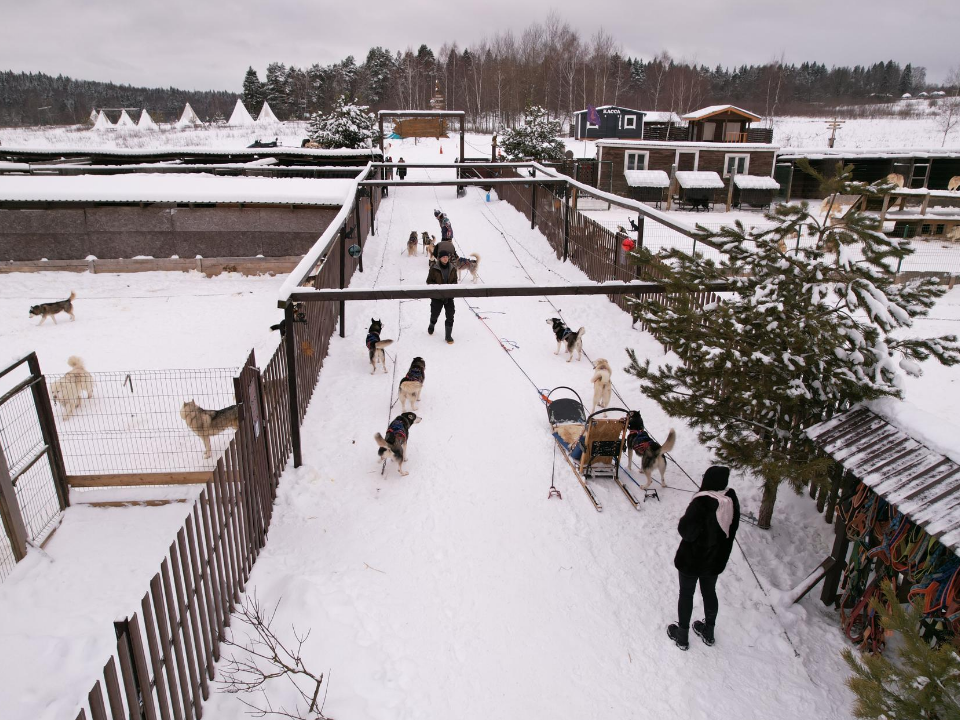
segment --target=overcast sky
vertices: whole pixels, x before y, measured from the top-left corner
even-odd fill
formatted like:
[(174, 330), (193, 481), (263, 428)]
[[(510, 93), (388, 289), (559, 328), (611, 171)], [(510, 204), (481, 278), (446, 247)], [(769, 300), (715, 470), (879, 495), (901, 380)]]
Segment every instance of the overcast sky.
[(710, 66), (765, 62), (784, 55), (786, 62), (813, 60), (830, 65), (868, 64), (889, 59), (927, 67), (929, 81), (943, 81), (949, 69), (959, 65), (960, 4), (952, 0), (663, 0), (593, 0), (551, 4), (537, 0), (390, 0), (344, 1), (322, 0), (189, 0), (125, 0), (0, 0), (0, 68), (138, 85), (240, 91), (244, 72), (251, 64), (263, 78), (266, 65), (273, 60), (300, 66), (335, 62), (352, 53), (360, 63), (371, 45), (382, 45), (394, 52), (425, 43), (436, 52), (444, 42), (457, 41), (462, 48), (502, 30), (520, 31), (555, 9), (586, 38), (602, 27), (620, 43), (625, 54), (649, 59), (660, 51)]

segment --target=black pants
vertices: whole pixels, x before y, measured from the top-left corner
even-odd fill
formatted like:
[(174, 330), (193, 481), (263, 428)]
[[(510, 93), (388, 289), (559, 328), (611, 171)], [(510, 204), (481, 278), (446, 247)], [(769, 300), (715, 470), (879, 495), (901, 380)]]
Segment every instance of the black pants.
[(431, 299), (430, 312), (430, 323), (435, 325), (438, 320), (442, 308), (445, 313), (445, 326), (452, 327), (454, 323), (454, 316), (455, 312), (454, 299), (450, 298), (443, 299), (439, 298)]
[(699, 581), (701, 595), (703, 600), (706, 625), (714, 627), (719, 609), (716, 591), (717, 575), (689, 575), (680, 571), (679, 575), (680, 591), (678, 606), (678, 619), (680, 628), (689, 628), (693, 607), (694, 594)]

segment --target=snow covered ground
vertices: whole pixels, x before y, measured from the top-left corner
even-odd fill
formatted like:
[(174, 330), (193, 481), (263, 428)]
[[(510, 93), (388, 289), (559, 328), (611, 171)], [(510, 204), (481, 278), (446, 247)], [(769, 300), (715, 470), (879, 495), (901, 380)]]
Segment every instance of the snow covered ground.
[[(684, 654), (668, 643), (664, 628), (676, 615), (675, 527), (695, 483), (712, 460), (689, 429), (670, 420), (618, 370), (626, 364), (625, 345), (659, 362), (667, 358), (652, 337), (631, 328), (629, 317), (602, 298), (512, 298), (458, 303), (453, 347), (426, 333), (428, 301), (355, 302), (348, 305), (346, 339), (334, 338), (303, 430), (304, 466), (283, 475), (269, 543), (252, 573), (249, 590), (268, 606), (280, 601), (276, 628), (313, 628), (303, 661), (331, 678), (324, 712), (336, 717), (396, 718), (569, 717), (798, 717), (847, 718), (849, 705), (835, 617), (810, 597), (799, 606), (774, 610), (776, 587), (789, 588), (827, 554), (828, 528), (802, 499), (784, 497), (778, 531), (764, 534), (745, 526), (741, 541), (770, 596), (760, 587), (739, 549), (721, 580), (720, 641), (711, 649), (697, 642)], [(569, 325), (587, 327), (584, 346), (591, 358), (607, 357), (617, 371), (613, 379), (627, 406), (638, 408), (658, 435), (676, 426), (678, 466), (671, 465), (662, 498), (634, 510), (613, 483), (596, 483), (604, 513), (597, 513), (560, 457), (556, 459), (538, 389), (567, 384), (589, 397), (591, 365), (557, 358), (546, 319), (561, 312)], [(587, 281), (580, 271), (558, 262), (542, 236), (506, 203), (486, 203), (477, 189), (458, 201), (445, 189), (395, 187), (378, 214), (379, 233), (366, 244), (366, 272), (354, 275), (353, 288), (423, 283), (426, 259), (404, 255), (409, 231), (433, 230), (432, 208), (449, 212), (462, 253), (479, 252), (483, 282)], [(382, 476), (373, 438), (400, 409), (391, 406), (396, 384), (415, 354), (427, 361), (420, 423), (411, 430), (409, 476), (401, 479), (392, 463)], [(370, 317), (383, 319), (396, 373), (369, 375), (363, 342)], [(234, 718), (243, 710), (234, 696), (216, 695), (209, 704), (209, 718)], [(747, 509), (757, 507), (751, 482), (735, 478)], [(435, 149), (402, 146), (407, 161), (428, 159)], [(793, 557), (771, 574), (774, 558), (791, 545)], [(552, 473), (564, 499), (546, 499)], [(274, 704), (288, 699), (281, 688), (271, 697)]]

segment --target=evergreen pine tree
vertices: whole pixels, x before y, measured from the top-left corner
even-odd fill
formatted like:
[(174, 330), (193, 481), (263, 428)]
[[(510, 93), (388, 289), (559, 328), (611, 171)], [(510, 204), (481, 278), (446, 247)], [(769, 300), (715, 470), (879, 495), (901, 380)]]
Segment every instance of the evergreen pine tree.
[(243, 104), (252, 116), (256, 117), (259, 113), (264, 101), (264, 90), (257, 73), (251, 66), (246, 72), (243, 83), (242, 98)]
[(909, 719), (960, 720), (960, 656), (955, 645), (946, 643), (934, 647), (920, 635), (918, 629), (922, 614), (916, 605), (906, 609), (899, 603), (894, 589), (888, 580), (882, 586), (885, 603), (874, 598), (872, 604), (884, 629), (895, 633), (884, 654), (855, 654), (849, 649), (843, 650), (843, 656), (853, 674), (846, 682), (857, 697), (853, 713), (855, 717), (877, 720)]
[(539, 106), (529, 106), (524, 113), (523, 124), (514, 129), (501, 130), (501, 147), (509, 160), (533, 159), (537, 161), (562, 159), (564, 152), (563, 142), (559, 138), (561, 131), (561, 125), (559, 121), (550, 120), (546, 110)]
[(267, 68), (264, 85), (264, 99), (270, 106), (279, 120), (288, 119), (290, 107), (289, 94), (287, 83), (287, 69), (285, 64), (275, 62), (269, 64)]
[[(657, 299), (638, 303), (637, 315), (664, 344), (674, 349), (680, 360), (655, 369), (628, 350), (632, 364), (626, 370), (640, 379), (643, 392), (661, 405), (668, 415), (688, 421), (697, 430), (700, 442), (711, 446), (722, 463), (751, 472), (762, 483), (764, 492), (758, 520), (761, 527), (769, 527), (779, 485), (787, 480), (797, 492), (812, 480), (822, 480), (826, 463), (803, 433), (804, 429), (823, 419), (825, 412), (882, 396), (901, 396), (902, 371), (917, 376), (920, 361), (932, 356), (948, 366), (960, 362), (960, 349), (954, 335), (931, 339), (904, 338), (898, 332), (926, 313), (946, 289), (930, 277), (895, 285), (894, 276), (898, 261), (912, 252), (909, 241), (882, 235), (877, 218), (855, 210), (828, 225), (813, 217), (805, 205), (779, 205), (766, 215), (773, 227), (747, 230), (740, 223), (714, 231), (699, 227), (698, 240), (715, 245), (721, 252), (721, 263), (673, 249), (663, 255), (664, 282), (671, 294), (668, 302)], [(831, 181), (818, 176), (828, 192), (875, 195), (877, 189), (850, 182), (851, 168), (845, 168)], [(699, 308), (694, 295), (708, 281), (729, 282), (730, 292), (719, 302)]]
[(310, 138), (324, 148), (369, 148), (378, 138), (375, 131), (376, 119), (367, 106), (346, 103), (345, 98), (341, 95), (330, 114), (315, 113), (311, 118), (308, 131)]
[(905, 67), (901, 75), (899, 83), (898, 91), (901, 96), (907, 93), (913, 93), (914, 88), (913, 71), (912, 64), (908, 63)]

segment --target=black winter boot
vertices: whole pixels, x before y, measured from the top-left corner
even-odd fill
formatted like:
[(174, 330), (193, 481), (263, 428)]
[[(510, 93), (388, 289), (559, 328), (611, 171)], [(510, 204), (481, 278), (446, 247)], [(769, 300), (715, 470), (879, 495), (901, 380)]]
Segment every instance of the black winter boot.
[(445, 339), (448, 344), (453, 344), (454, 340), (452, 336), (452, 324), (445, 324)]
[(431, 322), (428, 326), (428, 331), (427, 329), (428, 334), (432, 335), (434, 333), (435, 327), (435, 322)]
[(678, 648), (685, 651), (689, 649), (689, 640), (688, 638), (689, 628), (682, 628), (677, 624), (670, 624), (667, 629), (667, 636), (674, 641)]
[(712, 646), (715, 644), (714, 627), (703, 621), (698, 620), (693, 622), (692, 626), (695, 633), (701, 638), (705, 645)]

